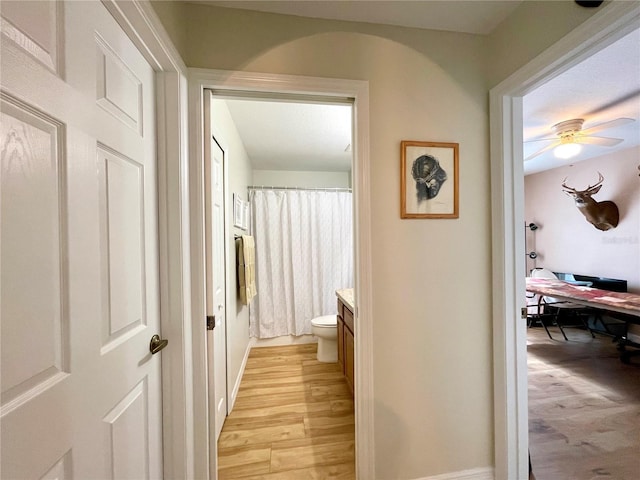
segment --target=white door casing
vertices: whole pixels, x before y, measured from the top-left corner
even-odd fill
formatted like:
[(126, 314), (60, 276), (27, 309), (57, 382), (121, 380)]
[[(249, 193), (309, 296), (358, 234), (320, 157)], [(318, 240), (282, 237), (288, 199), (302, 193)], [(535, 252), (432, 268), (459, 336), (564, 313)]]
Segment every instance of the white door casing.
[(2, 2), (2, 123), (0, 135), (2, 198), (1, 300), (2, 304), (2, 478), (162, 478), (160, 355), (149, 354), (149, 338), (159, 332), (158, 239), (155, 140), (154, 71), (100, 2)]
[(223, 178), (224, 166), (224, 153), (214, 138), (209, 133), (210, 148), (205, 157), (205, 234), (206, 256), (206, 315), (214, 317), (215, 327), (209, 334), (207, 340), (209, 375), (209, 414), (215, 417), (215, 437), (211, 441), (217, 441), (227, 415), (227, 381), (226, 358), (225, 264), (224, 245), (224, 182)]
[[(333, 97), (354, 99), (354, 167), (353, 172), (354, 198), (354, 236), (355, 290), (357, 305), (355, 314), (360, 332), (355, 341), (356, 376), (355, 380), (356, 402), (356, 477), (362, 479), (375, 478), (374, 452), (373, 381), (371, 261), (369, 158), (369, 126), (368, 83), (364, 81), (286, 75), (199, 69), (189, 69), (190, 145), (191, 226), (192, 230), (191, 257), (194, 270), (192, 277), (192, 310), (194, 318), (205, 315), (203, 308), (205, 301), (204, 272), (198, 272), (198, 266), (206, 263), (202, 253), (204, 237), (201, 233), (203, 214), (199, 207), (204, 204), (202, 188), (204, 175), (204, 157), (209, 140), (204, 135), (203, 122), (208, 122), (209, 114), (203, 111), (210, 88), (218, 94), (225, 91), (258, 92), (262, 94), (317, 96), (326, 100)], [(202, 332), (195, 331), (193, 337), (193, 390), (195, 399), (207, 397), (207, 372), (201, 359), (206, 358), (207, 336)], [(211, 465), (215, 465), (214, 446), (208, 445), (209, 433), (203, 430), (196, 432), (195, 455), (195, 470), (197, 478), (205, 478)], [(208, 412), (203, 404), (194, 407), (194, 424), (209, 423)]]

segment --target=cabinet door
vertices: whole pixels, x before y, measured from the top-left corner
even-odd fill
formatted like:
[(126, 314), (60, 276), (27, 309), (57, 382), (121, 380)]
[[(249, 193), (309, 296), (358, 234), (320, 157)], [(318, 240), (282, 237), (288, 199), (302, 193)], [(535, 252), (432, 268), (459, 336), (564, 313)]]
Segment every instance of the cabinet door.
[(345, 374), (347, 382), (353, 395), (354, 389), (354, 336), (349, 330), (345, 328), (344, 331), (344, 341), (345, 363)]
[(344, 375), (345, 369), (345, 365), (344, 334), (346, 330), (344, 326), (343, 318), (339, 316), (337, 320), (337, 340), (338, 358), (338, 362), (340, 370)]

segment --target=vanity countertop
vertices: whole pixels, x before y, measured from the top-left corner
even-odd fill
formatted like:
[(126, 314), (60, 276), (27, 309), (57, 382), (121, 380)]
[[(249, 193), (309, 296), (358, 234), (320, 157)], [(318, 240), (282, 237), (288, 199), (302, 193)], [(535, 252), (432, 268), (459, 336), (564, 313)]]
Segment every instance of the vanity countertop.
[(355, 304), (354, 297), (354, 288), (348, 288), (336, 290), (336, 295), (345, 305), (353, 314), (355, 309), (354, 308)]

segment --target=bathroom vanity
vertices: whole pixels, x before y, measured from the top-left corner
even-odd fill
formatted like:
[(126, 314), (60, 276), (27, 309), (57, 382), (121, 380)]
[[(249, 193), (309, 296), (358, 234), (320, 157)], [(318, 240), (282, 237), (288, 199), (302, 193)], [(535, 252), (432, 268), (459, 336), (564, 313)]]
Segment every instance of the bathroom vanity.
[(337, 331), (338, 361), (339, 366), (346, 378), (347, 383), (353, 395), (354, 389), (354, 293), (353, 288), (337, 290), (336, 294), (338, 298)]

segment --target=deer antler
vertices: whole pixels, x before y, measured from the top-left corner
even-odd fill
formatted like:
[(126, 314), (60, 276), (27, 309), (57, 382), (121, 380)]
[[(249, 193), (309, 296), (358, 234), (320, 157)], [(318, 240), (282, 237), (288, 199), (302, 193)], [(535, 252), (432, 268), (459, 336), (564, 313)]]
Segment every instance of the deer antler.
[(566, 181), (568, 177), (564, 177), (566, 178), (564, 179), (561, 186), (567, 190), (568, 191), (575, 193), (577, 192), (577, 190), (573, 188), (566, 185)]
[(599, 172), (598, 171), (599, 177), (599, 179), (597, 183), (592, 186), (588, 186), (585, 192), (590, 192), (595, 189), (601, 185), (604, 179), (603, 175)]
[[(588, 193), (586, 194), (593, 193), (591, 192), (599, 187), (600, 187), (604, 179), (603, 175), (599, 172), (598, 171), (599, 176), (599, 180), (593, 186), (589, 185), (585, 190), (581, 191), (581, 193)], [(566, 184), (567, 177), (563, 180), (562, 187), (565, 188), (565, 189), (570, 192), (577, 193), (580, 192), (574, 188), (570, 187)]]

